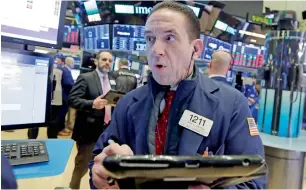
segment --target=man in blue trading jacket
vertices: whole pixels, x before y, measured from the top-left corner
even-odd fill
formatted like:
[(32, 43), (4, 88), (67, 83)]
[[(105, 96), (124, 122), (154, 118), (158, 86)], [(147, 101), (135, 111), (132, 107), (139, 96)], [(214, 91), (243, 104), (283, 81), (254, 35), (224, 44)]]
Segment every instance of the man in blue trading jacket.
[(16, 179), (11, 166), (8, 160), (2, 155), (1, 156), (1, 189), (17, 189), (17, 184)]
[[(229, 86), (218, 83), (200, 74), (193, 62), (200, 56), (204, 44), (200, 38), (200, 27), (198, 19), (190, 8), (178, 3), (165, 1), (156, 5), (152, 10), (145, 25), (145, 33), (147, 57), (152, 73), (148, 80), (148, 84), (134, 90), (127, 94), (119, 101), (113, 114), (111, 123), (98, 140), (93, 152), (95, 159), (89, 164), (90, 172), (90, 182), (91, 188), (118, 188), (117, 183), (112, 187), (108, 186), (105, 170), (101, 163), (106, 156), (113, 155), (145, 155), (149, 154), (158, 155), (202, 155), (207, 148), (213, 155), (259, 155), (264, 157), (264, 148), (258, 133), (251, 132), (248, 125), (248, 120), (253, 120), (245, 97), (237, 90)], [(265, 177), (237, 185), (228, 188), (265, 188), (267, 182)], [(202, 121), (206, 121), (204, 125), (195, 122), (191, 125), (185, 125), (192, 117), (196, 113)], [(110, 138), (118, 143), (107, 144)], [(201, 128), (200, 133), (195, 132), (195, 128)], [(196, 188), (208, 188), (203, 185)]]
[(66, 57), (65, 60), (64, 66), (60, 67), (60, 71), (61, 69), (63, 71), (62, 76), (61, 87), (62, 85), (62, 105), (59, 111), (57, 126), (57, 131), (56, 135), (65, 128), (65, 121), (66, 115), (68, 112), (69, 107), (68, 104), (68, 97), (71, 90), (74, 84), (74, 81), (72, 76), (71, 69), (73, 68), (74, 60), (72, 57)]
[(232, 59), (231, 54), (223, 50), (218, 50), (213, 53), (211, 61), (210, 61), (208, 74), (209, 78), (222, 82), (226, 84), (231, 85), (230, 82), (227, 81), (226, 77), (227, 73), (230, 68), (230, 63)]
[(257, 91), (255, 87), (256, 83), (256, 77), (254, 76), (252, 78), (253, 80), (252, 84), (249, 84), (245, 86), (245, 93), (244, 91), (245, 96), (248, 100), (248, 103), (251, 110), (256, 104), (256, 100), (257, 100), (259, 96)]

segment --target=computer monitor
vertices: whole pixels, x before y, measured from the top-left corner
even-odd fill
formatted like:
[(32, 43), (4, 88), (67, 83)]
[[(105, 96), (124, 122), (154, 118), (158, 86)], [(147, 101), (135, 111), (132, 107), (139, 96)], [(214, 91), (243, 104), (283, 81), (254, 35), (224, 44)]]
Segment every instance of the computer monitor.
[(200, 59), (208, 62), (210, 61), (213, 53), (217, 50), (224, 50), (229, 52), (230, 54), (232, 49), (232, 44), (229, 43), (215, 38), (209, 36), (201, 35), (201, 39), (204, 40), (204, 48), (201, 54)]
[(6, 1), (1, 11), (1, 40), (5, 41), (30, 45), (40, 46), (59, 49), (62, 47), (63, 35), (64, 20), (66, 12), (67, 5), (68, 1), (56, 0), (20, 1), (14, 1)]
[(239, 66), (251, 68), (260, 68), (263, 66), (264, 58), (264, 46), (257, 46), (252, 44), (248, 44), (240, 42), (234, 42), (232, 51), (233, 63), (234, 66)]
[(146, 42), (144, 36), (144, 30), (145, 32), (144, 26), (132, 25), (128, 25), (114, 24), (113, 27), (113, 41), (112, 48), (113, 50), (128, 51), (145, 51), (146, 47)]
[(79, 45), (79, 29), (77, 25), (69, 24), (70, 25), (65, 25), (64, 28), (64, 34), (63, 43), (69, 44), (72, 45)]
[(109, 26), (107, 23), (106, 25), (102, 25), (90, 26), (84, 27), (83, 36), (84, 34), (84, 49), (88, 51), (96, 51), (106, 49), (106, 50), (110, 49), (110, 37)]
[(49, 121), (51, 102), (51, 73), (53, 62), (53, 58), (47, 55), (36, 53), (2, 48), (1, 53), (1, 123), (2, 127), (1, 130), (6, 130), (46, 126)]
[(71, 69), (71, 72), (73, 80), (76, 81), (78, 77), (80, 74), (80, 70), (78, 69)]
[(82, 73), (92, 71), (96, 69), (96, 66), (94, 60), (96, 56), (94, 53), (86, 52), (88, 51), (83, 51), (82, 54), (82, 63), (80, 68), (81, 72)]

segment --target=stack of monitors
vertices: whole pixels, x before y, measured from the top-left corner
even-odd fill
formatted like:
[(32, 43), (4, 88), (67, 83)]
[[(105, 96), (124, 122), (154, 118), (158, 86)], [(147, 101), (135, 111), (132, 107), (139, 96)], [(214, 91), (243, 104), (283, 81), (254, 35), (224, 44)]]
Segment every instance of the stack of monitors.
[(64, 33), (63, 42), (66, 43), (76, 45), (80, 44), (79, 43), (79, 28), (75, 25), (65, 25), (64, 28)]
[(234, 61), (232, 65), (245, 67), (252, 68), (260, 68), (263, 66), (264, 56), (264, 46), (256, 46), (251, 44), (247, 44), (240, 42), (236, 42), (233, 44), (232, 55)]
[(204, 42), (204, 48), (201, 55), (199, 59), (201, 60), (208, 61), (208, 63), (211, 59), (213, 53), (217, 50), (224, 50), (226, 51), (231, 52), (232, 46), (230, 43), (208, 36), (202, 35), (200, 37)]
[(92, 26), (84, 27), (84, 48), (85, 50), (94, 51), (106, 49), (110, 49), (110, 44), (109, 25), (95, 25), (97, 26)]
[(146, 47), (146, 42), (144, 36), (144, 30), (145, 32), (144, 26), (132, 25), (126, 25), (114, 24), (113, 27), (113, 41), (112, 48), (113, 50), (130, 51), (145, 51)]

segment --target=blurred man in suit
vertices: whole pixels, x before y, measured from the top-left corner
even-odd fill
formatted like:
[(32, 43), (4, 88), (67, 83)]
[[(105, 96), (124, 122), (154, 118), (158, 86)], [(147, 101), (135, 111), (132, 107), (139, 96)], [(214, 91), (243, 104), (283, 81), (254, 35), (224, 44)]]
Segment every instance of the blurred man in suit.
[(102, 51), (97, 55), (96, 60), (97, 67), (95, 71), (84, 73), (79, 76), (72, 89), (69, 96), (69, 106), (77, 110), (77, 113), (73, 131), (72, 138), (76, 141), (78, 152), (75, 161), (75, 166), (70, 184), (70, 188), (75, 189), (80, 189), (80, 182), (82, 178), (88, 171), (88, 164), (92, 157), (92, 153), (95, 143), (100, 135), (109, 124), (111, 117), (111, 107), (107, 105), (108, 101), (102, 97), (111, 89), (115, 87), (115, 79), (109, 74), (112, 67), (113, 55), (108, 52)]
[(120, 59), (119, 62), (119, 70), (114, 72), (113, 74), (116, 80), (116, 90), (127, 93), (137, 87), (137, 79), (135, 75), (129, 70), (128, 61), (127, 59)]
[(65, 128), (65, 119), (68, 112), (68, 107), (69, 109), (68, 102), (68, 97), (71, 90), (74, 84), (74, 81), (72, 75), (71, 70), (73, 67), (74, 63), (74, 59), (71, 57), (66, 57), (65, 59), (65, 63), (63, 67), (61, 67), (62, 72), (63, 71), (61, 84), (62, 88), (62, 104), (61, 108), (59, 112), (58, 119), (58, 123), (57, 134), (64, 135), (68, 135), (71, 133), (63, 131)]
[(209, 78), (211, 78), (217, 81), (219, 81), (229, 85), (231, 84), (227, 81), (226, 76), (227, 73), (230, 68), (230, 65), (232, 58), (229, 52), (222, 50), (218, 50), (213, 53), (211, 61), (209, 65), (209, 69), (208, 74)]

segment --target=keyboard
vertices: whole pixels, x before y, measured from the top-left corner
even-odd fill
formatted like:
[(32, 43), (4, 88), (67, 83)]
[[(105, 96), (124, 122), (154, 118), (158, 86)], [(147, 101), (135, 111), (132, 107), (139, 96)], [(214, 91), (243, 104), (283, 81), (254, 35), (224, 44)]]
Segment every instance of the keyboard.
[(1, 153), (10, 161), (11, 165), (18, 165), (36, 163), (44, 162), (48, 162), (49, 158), (45, 142), (41, 141), (1, 141)]

